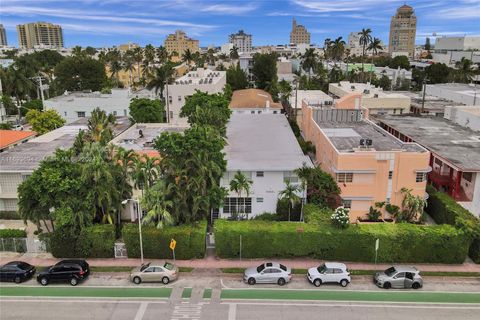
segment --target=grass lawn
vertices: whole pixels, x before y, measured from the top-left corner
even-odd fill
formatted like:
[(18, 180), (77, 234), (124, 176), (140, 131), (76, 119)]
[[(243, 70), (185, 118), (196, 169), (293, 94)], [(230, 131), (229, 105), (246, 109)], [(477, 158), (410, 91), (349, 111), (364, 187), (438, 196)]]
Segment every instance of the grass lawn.
[(58, 297), (113, 297), (117, 298), (124, 297), (134, 297), (157, 298), (166, 298), (170, 297), (172, 289), (168, 288), (116, 288), (108, 287), (110, 288), (74, 287), (60, 287), (56, 286), (40, 287), (24, 287), (20, 286), (12, 287), (0, 287), (0, 296), (15, 296)]
[(203, 299), (210, 299), (212, 295), (212, 290), (211, 288), (208, 288), (204, 289), (203, 295)]
[(339, 301), (360, 301), (403, 302), (443, 303), (480, 303), (480, 293), (469, 293), (417, 292), (408, 291), (402, 292), (394, 292), (390, 291), (386, 292), (338, 291), (310, 290), (295, 290), (275, 289), (271, 290), (257, 289), (242, 290), (228, 289), (222, 289), (221, 294), (221, 299), (259, 299), (288, 300), (316, 300)]
[(185, 288), (184, 287), (182, 294), (182, 298), (191, 298), (192, 292), (192, 288), (187, 288), (189, 287)]

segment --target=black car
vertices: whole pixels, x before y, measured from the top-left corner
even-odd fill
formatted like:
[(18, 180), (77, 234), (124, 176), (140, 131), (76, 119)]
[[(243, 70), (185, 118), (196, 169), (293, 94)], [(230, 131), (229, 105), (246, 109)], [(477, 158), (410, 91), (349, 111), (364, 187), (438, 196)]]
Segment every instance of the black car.
[(59, 265), (67, 263), (71, 263), (80, 265), (82, 268), (85, 274), (85, 277), (88, 277), (90, 273), (90, 268), (88, 263), (87, 262), (87, 261), (79, 259), (69, 259), (67, 260), (62, 260), (60, 261), (56, 264), (54, 265)]
[(0, 281), (4, 282), (8, 281), (12, 281), (16, 283), (20, 283), (29, 279), (34, 275), (36, 271), (35, 267), (25, 262), (17, 261), (13, 261), (3, 265), (0, 269)]
[(72, 286), (76, 286), (79, 282), (87, 278), (88, 274), (82, 267), (81, 265), (76, 262), (74, 263), (67, 260), (67, 262), (62, 261), (50, 267), (45, 271), (39, 273), (37, 277), (37, 281), (44, 286), (45, 286), (51, 282), (69, 282)]

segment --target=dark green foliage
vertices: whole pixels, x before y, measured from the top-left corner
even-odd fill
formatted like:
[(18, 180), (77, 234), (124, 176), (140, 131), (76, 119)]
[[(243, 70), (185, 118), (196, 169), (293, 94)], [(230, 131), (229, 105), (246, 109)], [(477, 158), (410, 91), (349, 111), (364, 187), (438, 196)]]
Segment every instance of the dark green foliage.
[(227, 70), (226, 77), (227, 75), (227, 84), (229, 84), (232, 90), (238, 90), (247, 88), (249, 83), (248, 80), (247, 75), (240, 67), (239, 63), (238, 62), (236, 66), (231, 65)]
[(324, 207), (326, 208), (319, 208), (317, 205), (308, 203), (310, 204), (304, 204), (304, 221), (309, 224), (330, 224), (331, 222), (331, 217), (334, 212), (334, 210), (330, 208)]
[(20, 214), (18, 212), (14, 211), (0, 211), (0, 219), (9, 220), (20, 220), (21, 218)]
[[(277, 203), (276, 211), (278, 216), (278, 220), (281, 221), (288, 221), (288, 210), (290, 205), (287, 199), (283, 198), (278, 200)], [(293, 221), (300, 221), (301, 207), (301, 203), (297, 203), (291, 210), (290, 216), (290, 220)]]
[(38, 111), (42, 111), (43, 109), (43, 105), (41, 100), (36, 99), (25, 102), (24, 104), (23, 104), (21, 109), (22, 115), (26, 115), (26, 114), (28, 111), (33, 109)]
[(83, 229), (77, 237), (73, 236), (61, 229), (58, 229), (49, 235), (49, 241), (50, 249), (53, 256), (59, 258), (110, 258), (114, 257), (114, 246), (116, 238), (114, 225), (94, 225)]
[(59, 94), (66, 90), (71, 91), (77, 91), (88, 90), (97, 91), (101, 90), (103, 84), (106, 78), (105, 67), (100, 61), (84, 56), (78, 57), (73, 56), (66, 58), (57, 65), (56, 65), (54, 73), (56, 77), (55, 82)]
[(447, 225), (437, 226), (424, 226), (408, 224), (387, 224), (353, 225), (346, 229), (337, 229), (327, 224), (311, 224), (287, 222), (257, 221), (232, 221), (216, 220), (215, 227), (216, 253), (220, 258), (234, 258), (239, 256), (239, 238), (242, 234), (242, 258), (278, 258), (309, 257), (325, 260), (358, 261), (374, 261), (374, 246), (376, 238), (380, 239), (380, 248), (378, 252), (378, 261), (388, 263), (404, 263), (408, 262), (425, 263), (464, 263), (470, 241), (468, 236), (461, 231)]
[(401, 56), (397, 56), (392, 59), (389, 64), (389, 67), (395, 69), (396, 69), (399, 67), (402, 69), (410, 70), (410, 64), (407, 56), (403, 56), (403, 55)]
[(129, 107), (129, 112), (131, 117), (135, 123), (157, 123), (164, 122), (165, 107), (163, 102), (159, 100), (153, 100), (146, 98), (135, 98), (131, 100)]
[[(186, 225), (171, 227), (166, 227), (162, 229), (158, 229), (154, 227), (142, 227), (142, 237), (144, 257), (154, 259), (173, 259), (172, 252), (169, 247), (171, 239), (175, 239), (177, 241), (175, 252), (176, 259), (183, 259), (204, 258), (206, 249), (205, 244), (206, 230), (207, 224), (205, 220), (191, 225)], [(123, 226), (122, 234), (127, 250), (128, 258), (140, 258), (139, 233), (138, 224), (127, 224)]]
[(446, 64), (440, 63), (435, 63), (425, 68), (425, 74), (429, 81), (429, 83), (444, 83), (448, 82), (450, 73), (452, 72), (452, 69), (447, 66)]
[(251, 219), (254, 220), (271, 221), (278, 221), (280, 220), (280, 216), (278, 214), (274, 213), (264, 212), (264, 213), (257, 215), (253, 218)]
[(277, 82), (277, 68), (276, 64), (277, 60), (277, 55), (274, 53), (264, 54), (256, 53), (253, 57), (253, 65), (252, 72), (255, 82), (257, 88), (265, 90), (269, 92), (274, 96), (274, 93), (269, 90), (274, 88), (273, 84)]
[(315, 204), (321, 207), (329, 207), (334, 208), (338, 207), (339, 203), (339, 199), (340, 189), (337, 184), (333, 177), (329, 174), (325, 172), (318, 167), (310, 168), (310, 173), (307, 179), (307, 198), (309, 203)]
[(12, 128), (12, 124), (8, 123), (0, 123), (0, 130), (11, 130)]
[(16, 229), (0, 229), (0, 238), (26, 238), (27, 236), (26, 232), (24, 230)]
[(430, 185), (426, 187), (429, 195), (428, 201), (428, 205), (424, 210), (439, 224), (447, 224), (452, 225), (472, 235), (473, 239), (469, 251), (469, 255), (476, 263), (480, 263), (480, 220), (467, 210), (460, 205), (453, 199), (445, 193), (438, 191)]

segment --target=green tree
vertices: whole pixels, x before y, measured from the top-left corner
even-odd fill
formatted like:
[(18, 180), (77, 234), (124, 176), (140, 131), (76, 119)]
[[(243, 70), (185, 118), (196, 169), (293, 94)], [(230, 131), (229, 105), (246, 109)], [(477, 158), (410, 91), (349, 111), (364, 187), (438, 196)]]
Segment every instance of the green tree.
[(172, 81), (174, 72), (173, 67), (171, 63), (167, 63), (155, 69), (155, 74), (153, 78), (147, 85), (147, 89), (152, 90), (153, 88), (158, 96), (158, 93), (163, 101), (163, 92), (166, 85)]
[(403, 56), (403, 55), (401, 56), (397, 56), (392, 59), (389, 65), (390, 68), (396, 69), (399, 67), (402, 69), (410, 70), (410, 64), (407, 56)]
[(455, 77), (458, 82), (466, 83), (470, 83), (472, 81), (473, 77), (475, 74), (475, 72), (473, 68), (473, 62), (470, 60), (464, 57), (463, 56), (461, 60), (456, 62), (455, 67), (458, 69), (454, 71)]
[(101, 90), (103, 84), (106, 78), (104, 65), (100, 62), (91, 58), (85, 57), (67, 57), (55, 67), (55, 84), (59, 91), (62, 92), (66, 90), (71, 91), (77, 91), (88, 90), (97, 91)]
[(429, 82), (434, 84), (439, 83), (444, 83), (448, 82), (449, 79), (452, 71), (453, 70), (446, 65), (447, 64), (439, 63), (435, 63), (430, 65), (425, 68), (425, 75)]
[(129, 109), (130, 115), (135, 123), (160, 123), (165, 121), (164, 117), (165, 113), (165, 110), (163, 102), (159, 100), (153, 100), (146, 98), (135, 98), (130, 101)]
[[(237, 218), (244, 218), (248, 220), (248, 214), (245, 210), (245, 198), (242, 198), (242, 194), (245, 192), (246, 197), (249, 197), (250, 190), (251, 184), (252, 186), (253, 181), (245, 176), (241, 171), (236, 171), (234, 178), (230, 182), (230, 191), (236, 192), (238, 196), (236, 212), (237, 215), (242, 215)], [(240, 210), (240, 199), (243, 203), (242, 208), (244, 210)]]
[(301, 57), (302, 61), (301, 63), (302, 69), (310, 75), (311, 71), (315, 72), (315, 69), (317, 65), (318, 60), (318, 56), (314, 48), (310, 48), (305, 51), (305, 52)]
[(18, 114), (18, 109), (10, 96), (6, 95), (2, 95), (1, 98), (1, 99), (7, 115), (14, 115)]
[(237, 63), (236, 66), (231, 65), (227, 70), (226, 74), (227, 78), (227, 84), (229, 84), (232, 90), (238, 90), (247, 88), (249, 83), (248, 80), (247, 74), (241, 69), (239, 63)]
[(378, 86), (382, 88), (384, 90), (389, 90), (391, 87), (391, 81), (388, 76), (384, 75), (382, 75), (378, 82)]
[(26, 115), (26, 120), (32, 127), (32, 129), (40, 135), (46, 133), (55, 129), (61, 127), (65, 124), (65, 120), (54, 110), (49, 110), (42, 112), (32, 109)]
[(404, 198), (402, 201), (402, 212), (394, 218), (398, 221), (414, 222), (419, 220), (427, 203), (424, 197), (411, 195), (412, 189), (403, 188), (400, 190)]
[(43, 110), (43, 105), (41, 100), (36, 99), (25, 102), (22, 106), (22, 111), (21, 111), (23, 115), (28, 114), (26, 113), (30, 110), (34, 110), (41, 111)]
[(293, 90), (289, 82), (288, 82), (284, 79), (283, 79), (278, 83), (278, 87), (280, 95), (280, 96), (282, 103), (286, 104), (292, 94), (292, 90)]
[(372, 30), (368, 28), (367, 29), (363, 28), (361, 32), (358, 33), (360, 36), (359, 42), (362, 47), (362, 72), (364, 73), (365, 70), (364, 67), (365, 56), (367, 48), (372, 41), (372, 37), (371, 34)]
[(239, 58), (238, 47), (234, 46), (230, 49), (230, 58), (233, 59), (237, 59)]
[(143, 192), (147, 190), (153, 186), (155, 182), (160, 176), (159, 158), (151, 157), (145, 154), (140, 156), (133, 159), (133, 168), (131, 172), (131, 176), (135, 187)]
[[(277, 79), (277, 68), (276, 64), (277, 60), (277, 56), (275, 53), (265, 54), (256, 53), (253, 57), (253, 63), (252, 72), (255, 82), (257, 88), (266, 90), (268, 88), (272, 88), (271, 84), (276, 83)], [(272, 95), (273, 96), (272, 92), (270, 92)]]
[(300, 221), (303, 221), (304, 217), (303, 211), (305, 202), (306, 204), (307, 187), (308, 181), (311, 175), (311, 168), (306, 165), (306, 163), (303, 163), (302, 167), (296, 169), (294, 172), (298, 177), (301, 183), (301, 190), (302, 194), (301, 203), (302, 204), (301, 208), (301, 212)]
[(188, 66), (190, 66), (192, 61), (194, 60), (194, 58), (193, 54), (190, 49), (186, 49), (182, 56), (182, 61), (186, 63), (187, 63)]
[(346, 44), (344, 40), (342, 40), (342, 37), (339, 37), (333, 41), (332, 46), (332, 58), (336, 61), (340, 61), (342, 58), (345, 52), (345, 48)]
[(160, 180), (152, 186), (153, 187), (147, 190), (141, 200), (141, 204), (143, 209), (148, 213), (143, 217), (142, 222), (145, 225), (153, 225), (159, 229), (163, 229), (163, 227), (173, 225), (175, 222), (170, 212), (173, 206), (173, 201), (168, 198), (170, 194), (169, 187), (164, 181)]
[(289, 202), (288, 213), (288, 221), (290, 221), (291, 211), (295, 204), (300, 203), (300, 198), (297, 194), (300, 190), (299, 186), (293, 185), (288, 181), (286, 181), (285, 184), (285, 189), (280, 192), (279, 195), (280, 199), (285, 199)]

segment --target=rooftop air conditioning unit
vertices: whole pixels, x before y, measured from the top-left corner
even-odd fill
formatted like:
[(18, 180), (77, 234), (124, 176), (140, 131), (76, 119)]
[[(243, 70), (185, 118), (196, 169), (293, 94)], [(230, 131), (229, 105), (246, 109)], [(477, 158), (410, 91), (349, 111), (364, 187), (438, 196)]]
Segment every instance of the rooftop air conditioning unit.
[(378, 94), (374, 94), (374, 98), (378, 98)]
[(370, 90), (366, 89), (362, 92), (365, 94), (370, 94)]
[(352, 85), (351, 88), (351, 90), (355, 90), (355, 86)]

